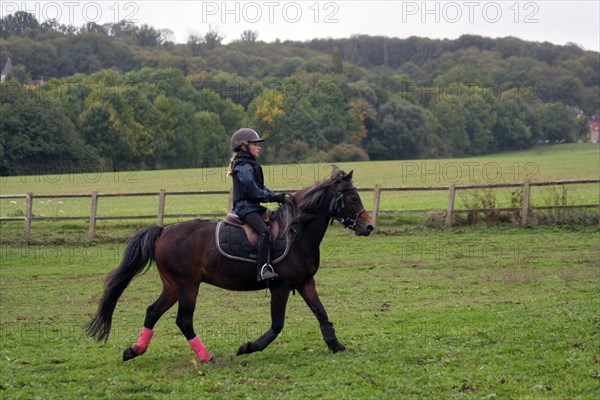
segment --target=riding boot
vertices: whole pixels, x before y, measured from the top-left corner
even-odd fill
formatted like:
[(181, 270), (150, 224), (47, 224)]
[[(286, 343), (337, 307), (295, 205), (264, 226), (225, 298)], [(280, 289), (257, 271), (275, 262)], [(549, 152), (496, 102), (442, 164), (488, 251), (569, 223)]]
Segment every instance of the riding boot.
[(257, 267), (258, 267), (257, 274), (257, 281), (270, 280), (278, 278), (278, 274), (274, 272), (273, 268), (271, 264), (270, 249), (270, 232), (266, 232), (260, 235), (258, 244), (257, 253), (258, 251), (257, 258), (258, 262)]

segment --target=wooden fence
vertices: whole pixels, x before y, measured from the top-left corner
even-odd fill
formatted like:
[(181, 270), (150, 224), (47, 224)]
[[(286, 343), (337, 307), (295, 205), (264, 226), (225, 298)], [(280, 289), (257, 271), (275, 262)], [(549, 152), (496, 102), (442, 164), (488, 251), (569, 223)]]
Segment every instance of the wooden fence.
[[(600, 179), (593, 180), (580, 180), (545, 182), (532, 182), (505, 184), (433, 186), (421, 187), (384, 187), (377, 185), (373, 188), (359, 188), (358, 192), (374, 192), (373, 207), (370, 212), (373, 223), (376, 229), (379, 215), (386, 214), (427, 214), (436, 213), (445, 214), (445, 222), (447, 229), (451, 228), (454, 214), (461, 213), (515, 211), (521, 211), (521, 225), (526, 226), (531, 211), (540, 210), (585, 208), (600, 208), (600, 204), (537, 206), (530, 206), (530, 189), (534, 186), (548, 186), (582, 184), (600, 184)], [(18, 194), (0, 195), (0, 200), (26, 198), (25, 216), (19, 217), (0, 217), (0, 221), (24, 221), (24, 239), (29, 242), (31, 233), (32, 221), (55, 220), (89, 220), (89, 230), (88, 235), (91, 240), (95, 237), (96, 221), (101, 220), (156, 219), (157, 225), (163, 225), (164, 218), (174, 218), (223, 217), (223, 214), (165, 214), (165, 202), (166, 196), (189, 195), (203, 195), (228, 194), (231, 203), (231, 191), (220, 190), (212, 191), (168, 191), (162, 189), (158, 192), (114, 193), (99, 193), (95, 190), (90, 194), (35, 194), (30, 192), (26, 194)], [(455, 209), (455, 194), (459, 190), (508, 188), (516, 188), (523, 187), (523, 207), (463, 209)], [(410, 191), (448, 191), (448, 197), (447, 208), (438, 210), (380, 210), (380, 200), (383, 192), (407, 192)], [(158, 196), (158, 214), (116, 216), (101, 216), (97, 215), (99, 197), (134, 197), (138, 196)], [(91, 198), (90, 215), (84, 216), (40, 217), (33, 214), (33, 198)], [(286, 190), (291, 193), (296, 190)]]

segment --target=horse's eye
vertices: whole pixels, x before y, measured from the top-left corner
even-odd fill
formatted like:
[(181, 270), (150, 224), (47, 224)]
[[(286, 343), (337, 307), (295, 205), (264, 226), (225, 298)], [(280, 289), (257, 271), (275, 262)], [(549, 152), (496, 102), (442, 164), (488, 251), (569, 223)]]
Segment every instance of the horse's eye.
[(354, 202), (356, 202), (360, 199), (356, 196), (351, 196), (351, 200)]

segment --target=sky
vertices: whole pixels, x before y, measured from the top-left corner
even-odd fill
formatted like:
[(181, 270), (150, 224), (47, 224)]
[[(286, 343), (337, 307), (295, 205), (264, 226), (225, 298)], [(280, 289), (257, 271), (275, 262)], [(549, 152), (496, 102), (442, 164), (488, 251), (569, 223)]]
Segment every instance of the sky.
[(267, 42), (277, 40), (309, 40), (315, 38), (346, 38), (356, 34), (379, 35), (402, 38), (416, 36), (440, 39), (454, 39), (464, 34), (472, 34), (490, 37), (514, 36), (526, 40), (559, 44), (574, 43), (587, 50), (600, 51), (600, 1), (567, 1), (555, 0), (533, 1), (393, 1), (338, 0), (334, 1), (303, 0), (299, 1), (275, 0), (253, 1), (89, 1), (11, 1), (1, 0), (0, 5), (0, 16), (4, 17), (17, 11), (27, 11), (34, 14), (40, 22), (56, 18), (60, 23), (80, 26), (87, 22), (108, 23), (126, 19), (139, 25), (145, 23), (159, 29), (171, 29), (174, 42), (184, 43), (190, 34), (205, 34), (211, 27), (225, 37), (224, 43), (239, 39), (242, 32), (249, 29), (258, 32), (258, 39)]

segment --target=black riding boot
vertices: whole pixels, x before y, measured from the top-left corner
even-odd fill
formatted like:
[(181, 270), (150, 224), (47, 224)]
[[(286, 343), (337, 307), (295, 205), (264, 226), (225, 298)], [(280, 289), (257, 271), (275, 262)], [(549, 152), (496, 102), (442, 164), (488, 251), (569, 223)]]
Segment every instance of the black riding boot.
[(270, 246), (270, 232), (266, 232), (260, 235), (258, 244), (257, 249), (258, 270), (257, 271), (257, 281), (270, 280), (278, 278), (278, 274), (274, 272), (272, 265), (271, 267)]

